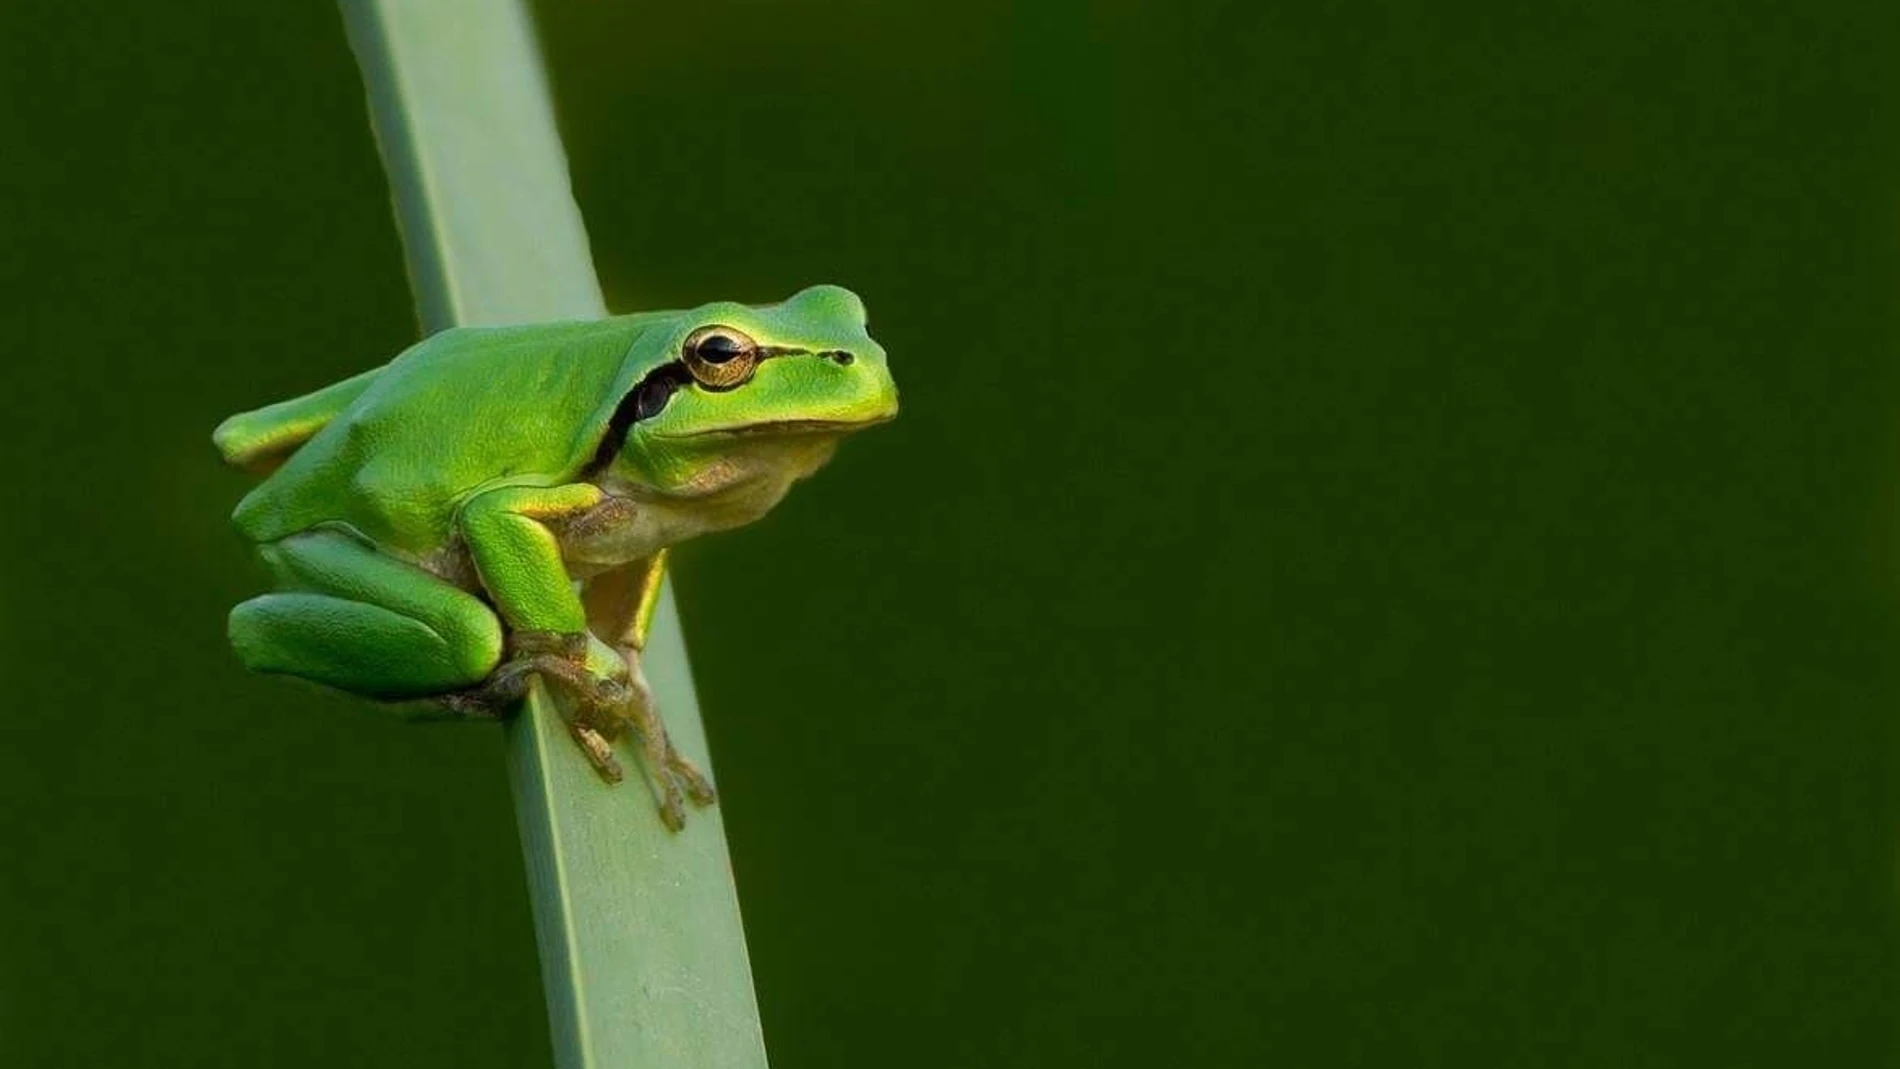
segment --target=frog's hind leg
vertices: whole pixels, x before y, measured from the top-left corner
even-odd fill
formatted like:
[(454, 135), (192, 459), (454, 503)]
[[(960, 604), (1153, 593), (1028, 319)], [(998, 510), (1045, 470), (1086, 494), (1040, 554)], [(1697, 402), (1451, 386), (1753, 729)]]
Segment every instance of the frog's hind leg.
[(341, 531), (316, 531), (297, 534), (261, 549), (282, 590), (245, 601), (230, 613), (230, 640), (242, 660), (255, 671), (292, 675), (375, 699), (393, 701), (439, 696), (483, 682), (501, 664), (504, 631), (495, 614), (478, 598), (413, 565), (389, 556)]
[(377, 368), (303, 396), (230, 417), (214, 431), (213, 440), (228, 464), (258, 474), (271, 472), (359, 397), (383, 370)]

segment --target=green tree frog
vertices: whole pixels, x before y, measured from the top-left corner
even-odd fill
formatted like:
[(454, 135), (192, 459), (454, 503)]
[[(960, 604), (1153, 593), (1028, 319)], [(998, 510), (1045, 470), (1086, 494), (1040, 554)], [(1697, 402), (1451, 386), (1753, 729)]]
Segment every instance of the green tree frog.
[(683, 827), (685, 802), (712, 804), (714, 788), (668, 741), (639, 663), (670, 546), (696, 535), (750, 522), (828, 460), (841, 437), (895, 417), (898, 397), (883, 349), (868, 336), (863, 303), (843, 287), (815, 285), (774, 306), (722, 303), (581, 322), (445, 330), (418, 343), (384, 366), (295, 399), (231, 417), (212, 436), (227, 463), (267, 476), (237, 506), (233, 521), (266, 562), (276, 589), (237, 605), (229, 619), (229, 641), (249, 669), (293, 676), (393, 705), (411, 715), (498, 718), (512, 710), (537, 676), (557, 692), (573, 738), (597, 772), (611, 784), (623, 778), (611, 744), (631, 734), (668, 827)]

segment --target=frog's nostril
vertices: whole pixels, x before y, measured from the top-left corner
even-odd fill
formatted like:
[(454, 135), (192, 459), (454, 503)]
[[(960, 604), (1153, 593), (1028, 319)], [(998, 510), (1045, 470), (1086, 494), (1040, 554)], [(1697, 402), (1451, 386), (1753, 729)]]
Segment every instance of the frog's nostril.
[(852, 364), (855, 358), (853, 354), (847, 351), (837, 350), (822, 354), (827, 358), (832, 360), (841, 366), (848, 366)]

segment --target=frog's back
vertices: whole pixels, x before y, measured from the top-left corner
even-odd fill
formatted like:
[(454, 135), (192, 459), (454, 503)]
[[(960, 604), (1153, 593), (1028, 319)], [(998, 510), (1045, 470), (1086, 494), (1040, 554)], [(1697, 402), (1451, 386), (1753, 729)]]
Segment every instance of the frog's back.
[(366, 390), (239, 503), (233, 519), (246, 536), (260, 544), (328, 523), (344, 523), (385, 547), (419, 556), (443, 545), (459, 504), (474, 489), (503, 480), (551, 484), (569, 480), (591, 459), (628, 379), (627, 356), (648, 315), (596, 321), (493, 328), (455, 328), (424, 339), (383, 368)]

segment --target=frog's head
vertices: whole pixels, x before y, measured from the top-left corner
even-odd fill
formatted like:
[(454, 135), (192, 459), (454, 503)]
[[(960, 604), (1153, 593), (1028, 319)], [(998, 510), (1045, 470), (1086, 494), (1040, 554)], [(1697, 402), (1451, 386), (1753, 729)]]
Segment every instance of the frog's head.
[(803, 290), (780, 304), (755, 307), (721, 301), (667, 316), (642, 334), (637, 346), (647, 371), (621, 406), (627, 434), (612, 467), (621, 480), (669, 495), (703, 496), (743, 483), (776, 481), (784, 485), (817, 469), (844, 435), (893, 419), (897, 411), (897, 392), (882, 348), (867, 335), (865, 307), (856, 295), (838, 286), (821, 285)]

